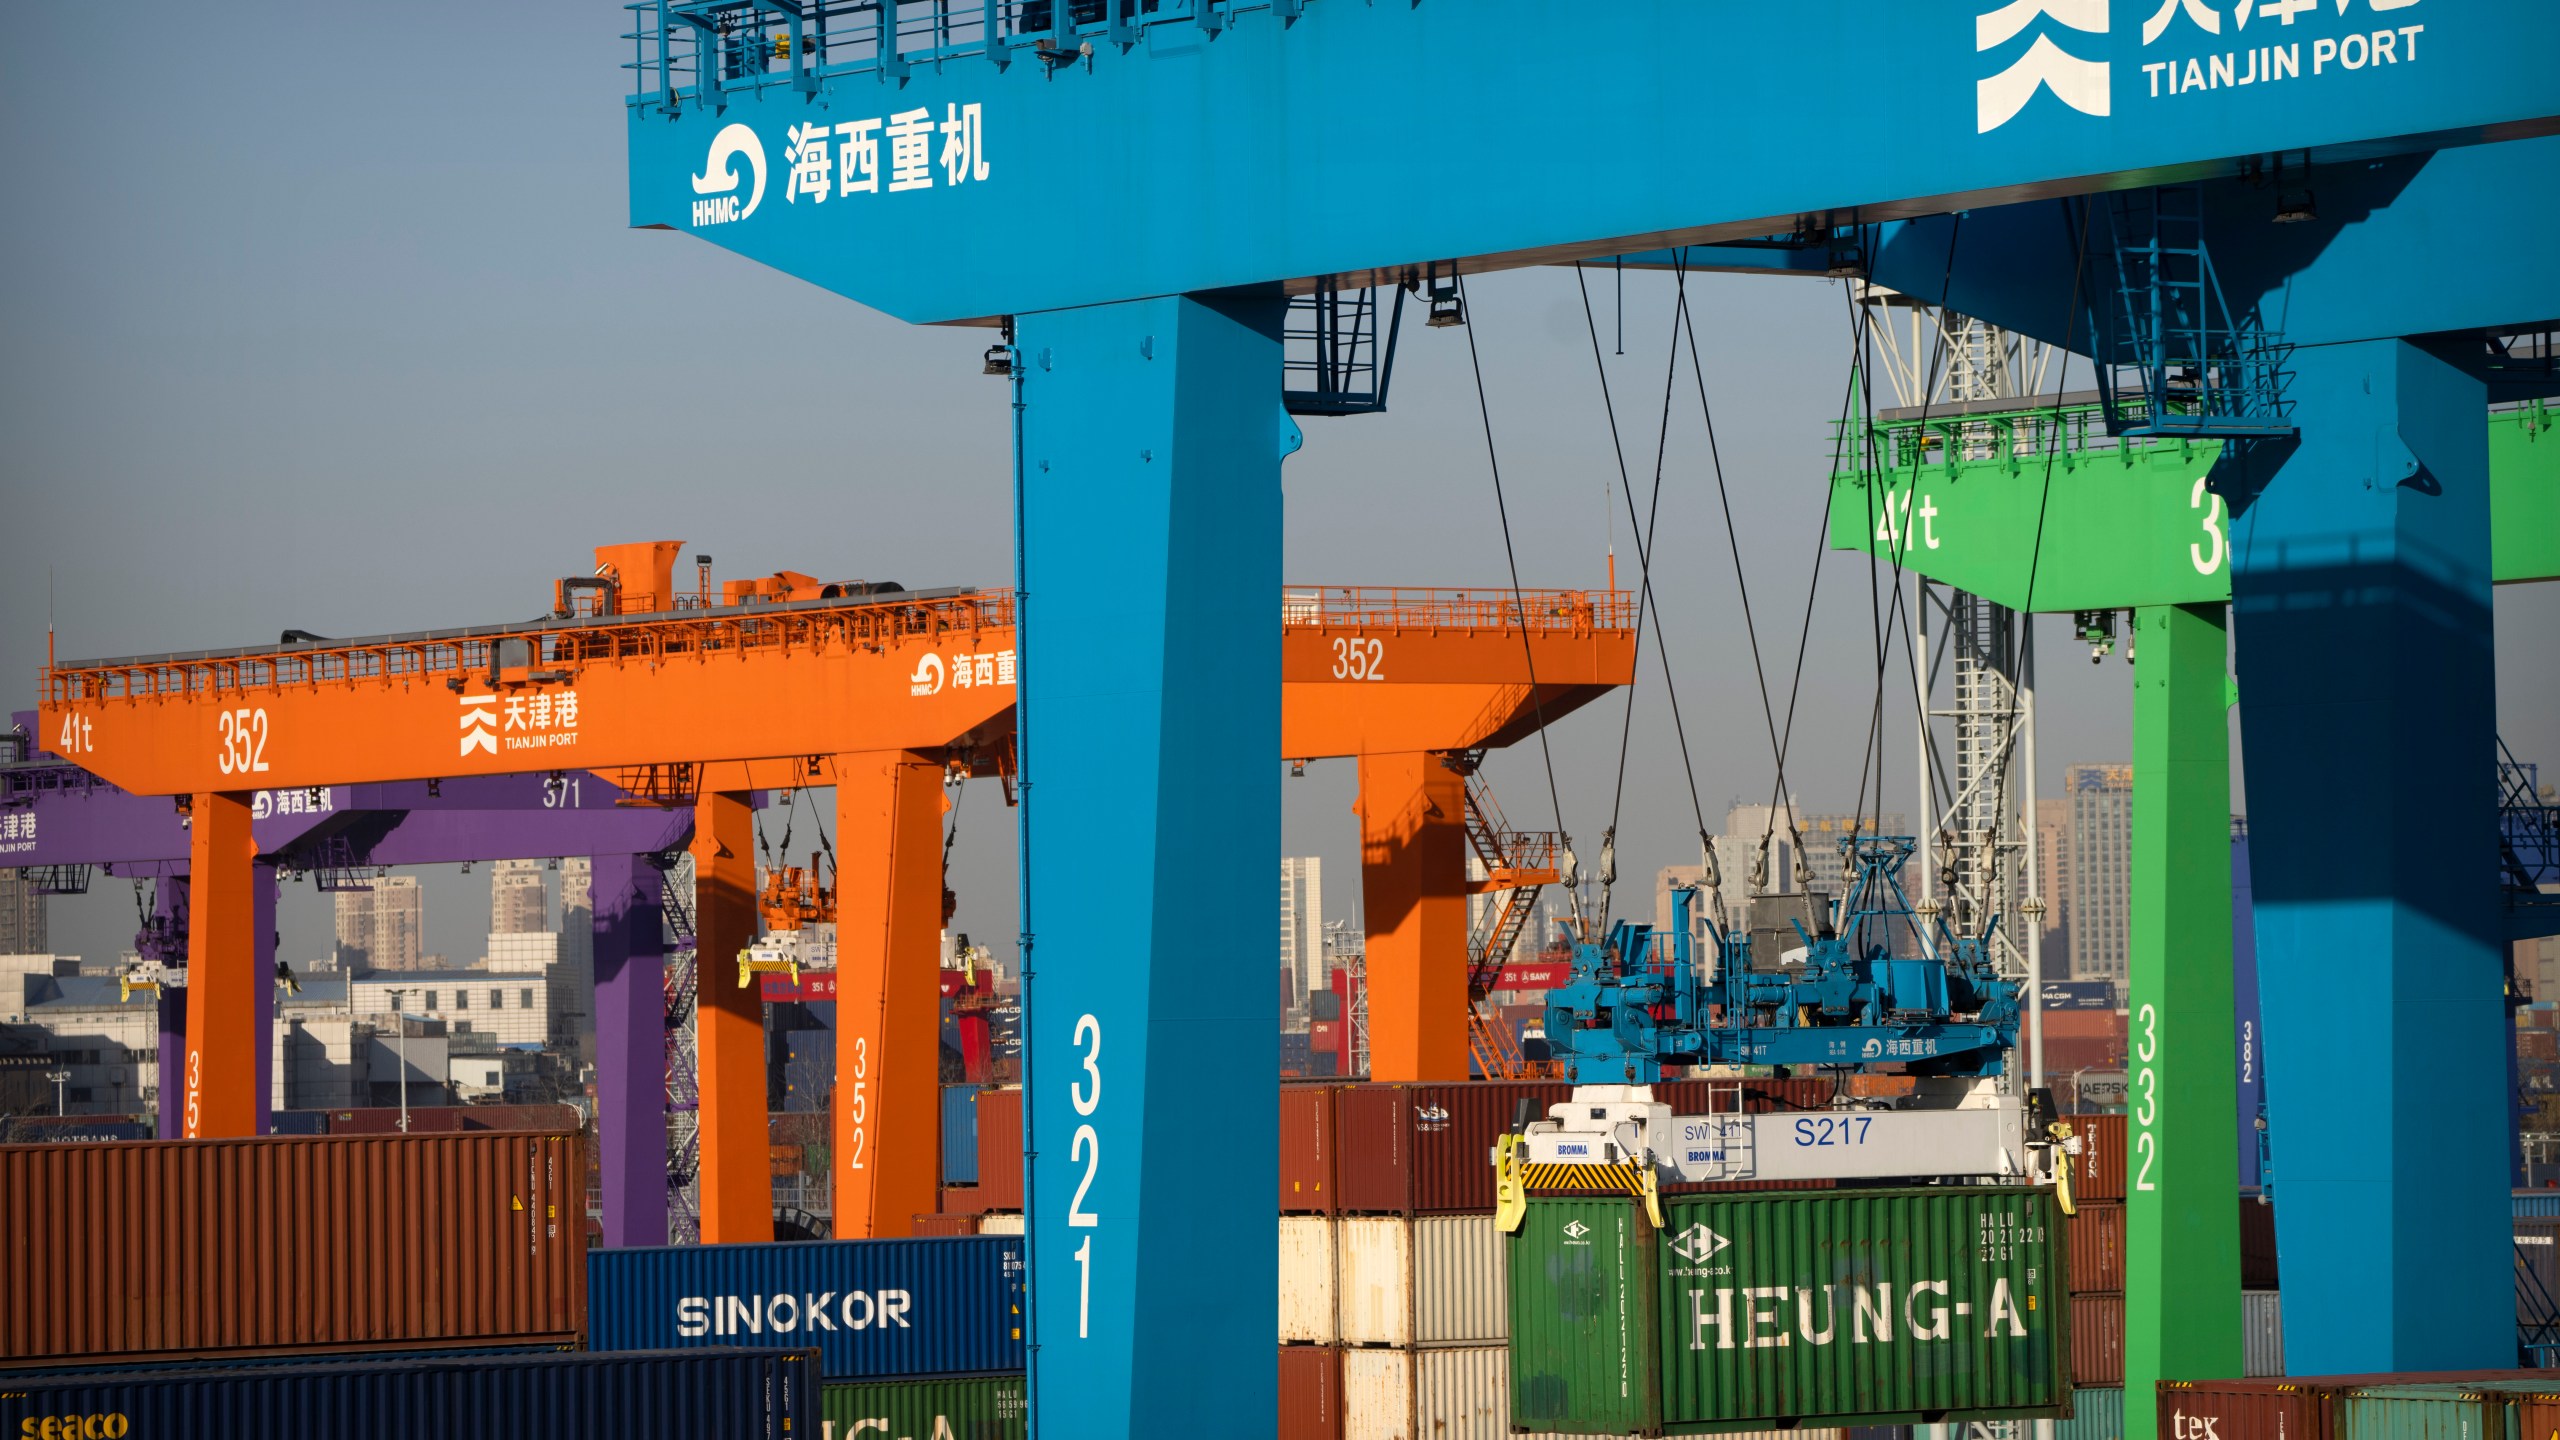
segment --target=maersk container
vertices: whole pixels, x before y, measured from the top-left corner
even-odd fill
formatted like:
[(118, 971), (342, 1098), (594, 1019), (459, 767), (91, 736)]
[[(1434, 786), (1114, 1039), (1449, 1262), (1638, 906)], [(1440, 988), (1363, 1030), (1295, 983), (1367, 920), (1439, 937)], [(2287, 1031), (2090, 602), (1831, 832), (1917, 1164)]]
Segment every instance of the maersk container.
[(1328, 1216), (1284, 1215), (1278, 1218), (1278, 1340), (1283, 1344), (1331, 1345), (1338, 1340), (1335, 1221)]
[(876, 1434), (884, 1440), (1011, 1440), (1028, 1435), (1028, 1390), (1024, 1374), (1010, 1374), (828, 1384), (822, 1388), (823, 1440), (856, 1440)]
[(187, 1437), (191, 1440), (270, 1440), (278, 1435), (363, 1436), (367, 1440), (449, 1440), (455, 1436), (611, 1436), (618, 1440), (808, 1440), (820, 1415), (818, 1365), (814, 1351), (723, 1347), (682, 1351), (386, 1358), (229, 1368), (172, 1369), (83, 1374), (13, 1373), (0, 1388), (0, 1435), (36, 1437)]
[(1502, 1237), (1490, 1214), (1401, 1217), (1344, 1217), (1338, 1224), (1338, 1284), (1342, 1340), (1349, 1344), (1419, 1345), (1498, 1344), (1508, 1338)]
[(2021, 1186), (1687, 1196), (1667, 1203), (1660, 1251), (1661, 1419), (1667, 1433), (1700, 1433), (1747, 1422), (1871, 1423), (1921, 1418), (1956, 1420), (2055, 1417), (2066, 1403), (2073, 1319), (2062, 1217), (2054, 1192)]
[(591, 1251), (588, 1274), (591, 1344), (599, 1350), (763, 1345), (778, 1348), (816, 1347), (829, 1380), (1017, 1371), (1024, 1368), (1024, 1244), (1018, 1237), (984, 1236), (628, 1248)]
[[(2120, 1387), (2078, 1387), (2072, 1392), (2072, 1416), (2055, 1422), (2053, 1440), (2126, 1440), (2125, 1391)], [(2227, 1440), (2241, 1440), (2237, 1435)]]
[(1559, 1434), (1658, 1434), (1661, 1421), (1658, 1238), (1641, 1205), (1621, 1197), (1532, 1198), (1520, 1227), (1506, 1240), (1511, 1336), (1511, 1421), (1515, 1429)]
[(979, 1177), (977, 1141), (977, 1099), (981, 1086), (967, 1084), (950, 1084), (941, 1088), (941, 1131), (942, 1183), (975, 1185)]

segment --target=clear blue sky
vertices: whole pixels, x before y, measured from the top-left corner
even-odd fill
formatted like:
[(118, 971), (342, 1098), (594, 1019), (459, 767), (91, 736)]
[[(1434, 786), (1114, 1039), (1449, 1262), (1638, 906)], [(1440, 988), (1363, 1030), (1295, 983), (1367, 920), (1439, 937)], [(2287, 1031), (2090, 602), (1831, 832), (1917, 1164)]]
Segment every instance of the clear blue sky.
[[(0, 266), (0, 696), (30, 704), (50, 609), (66, 657), (250, 643), (292, 626), (346, 635), (530, 616), (597, 542), (680, 537), (732, 576), (788, 568), (917, 584), (1004, 583), (1010, 574), (1004, 383), (979, 374), (983, 332), (912, 329), (683, 236), (624, 228), (622, 11), (610, 4), (148, 4), (25, 8), (0, 59), (0, 122), (18, 168)], [(1488, 585), (1504, 570), (1463, 333), (1409, 327), (1390, 416), (1308, 423), (1309, 446), (1286, 466), (1288, 574), (1312, 582)], [(1695, 281), (1719, 437), (1767, 650), (1792, 658), (1848, 351), (1842, 291), (1824, 280)], [(1598, 584), (1613, 534), (1609, 438), (1571, 272), (1540, 270), (1482, 279), (1472, 297), (1526, 584)], [(1710, 821), (1731, 798), (1764, 796), (1772, 773), (1694, 399), (1673, 411), (1657, 579)], [(1827, 563), (1793, 777), (1808, 805), (1848, 805), (1874, 682), (1865, 567)], [(2500, 593), (2503, 726), (2519, 752), (2560, 763), (2560, 586)], [(1634, 888), (1695, 850), (1657, 671), (1649, 666), (1636, 719), (1619, 869)], [(2127, 669), (2078, 663), (2048, 620), (2046, 766), (2127, 755)], [(1649, 484), (1669, 317), (1667, 277), (1639, 276), (1625, 282), (1625, 356), (1606, 360), (1641, 484)], [(1327, 764), (1286, 788), (1287, 849), (1328, 858), (1330, 913), (1357, 914), (1350, 766)], [(963, 808), (956, 926), (991, 940), (1012, 932), (1011, 828), (986, 785)], [(1554, 733), (1568, 824), (1590, 849), (1607, 812), (1619, 721), (1613, 704), (1573, 717)], [(429, 876), (429, 949), (475, 958), (487, 923), (486, 871)], [(55, 908), (56, 948), (112, 956), (130, 943), (131, 894), (114, 882)], [(1490, 767), (1516, 824), (1547, 823), (1531, 748)], [(326, 907), (298, 886), (282, 911), (289, 961), (326, 949)], [(1911, 806), (1908, 727), (1889, 741), (1891, 807)], [(1615, 286), (1596, 276), (1605, 349), (1615, 342)]]

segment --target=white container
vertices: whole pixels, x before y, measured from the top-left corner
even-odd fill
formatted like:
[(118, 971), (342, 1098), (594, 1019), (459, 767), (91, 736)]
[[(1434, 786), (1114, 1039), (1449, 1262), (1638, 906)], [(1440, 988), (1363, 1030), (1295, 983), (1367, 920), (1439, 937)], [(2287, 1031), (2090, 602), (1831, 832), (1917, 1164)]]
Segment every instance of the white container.
[(2282, 1376), (2285, 1372), (2280, 1297), (2277, 1291), (2243, 1291), (2243, 1376), (2251, 1378)]
[(1341, 1338), (1346, 1345), (1487, 1345), (1508, 1340), (1503, 1240), (1490, 1214), (1402, 1218), (1352, 1217), (1339, 1221), (1338, 1250)]
[(1024, 1235), (1024, 1215), (1019, 1212), (986, 1212), (979, 1217), (978, 1233), (985, 1235)]
[(1279, 1218), (1279, 1256), (1278, 1339), (1280, 1343), (1334, 1344), (1337, 1333), (1335, 1269), (1336, 1222), (1327, 1216), (1283, 1216)]
[(1477, 1346), (1418, 1349), (1346, 1349), (1343, 1353), (1344, 1440), (1509, 1440), (1507, 1346)]

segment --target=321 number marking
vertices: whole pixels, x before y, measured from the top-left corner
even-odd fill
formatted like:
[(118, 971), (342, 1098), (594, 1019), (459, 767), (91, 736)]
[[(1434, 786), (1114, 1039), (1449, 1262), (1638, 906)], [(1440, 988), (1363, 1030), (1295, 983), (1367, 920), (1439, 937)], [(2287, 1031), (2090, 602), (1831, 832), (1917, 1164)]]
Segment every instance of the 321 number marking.
[(242, 708), (221, 712), (218, 721), (220, 740), (217, 755), (218, 770), (224, 775), (262, 773), (270, 769), (264, 755), (269, 733), (268, 715), (264, 708)]
[[(1071, 1080), (1071, 1102), (1078, 1117), (1092, 1117), (1098, 1109), (1102, 1084), (1099, 1070), (1100, 1026), (1097, 1018), (1088, 1012), (1077, 1020), (1072, 1042), (1085, 1050), (1082, 1060), (1083, 1074), (1091, 1080), (1088, 1090), (1085, 1077)], [(1099, 1134), (1089, 1120), (1076, 1128), (1071, 1145), (1070, 1160), (1084, 1162), (1084, 1174), (1071, 1199), (1066, 1222), (1072, 1228), (1098, 1228), (1099, 1216), (1083, 1207), (1099, 1170)], [(1078, 1337), (1089, 1338), (1091, 1271), (1093, 1237), (1088, 1235), (1073, 1253), (1080, 1269)]]

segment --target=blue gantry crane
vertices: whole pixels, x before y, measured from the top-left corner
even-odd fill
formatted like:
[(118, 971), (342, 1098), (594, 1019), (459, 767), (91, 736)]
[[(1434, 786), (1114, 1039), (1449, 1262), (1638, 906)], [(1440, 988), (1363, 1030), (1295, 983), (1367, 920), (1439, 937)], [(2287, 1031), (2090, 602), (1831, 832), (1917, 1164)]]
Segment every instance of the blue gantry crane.
[[(2217, 668), (2236, 632), (2268, 1054), (2274, 1073), (2334, 1076), (2268, 1099), (2286, 1148), (2287, 1365), (2298, 1373), (2490, 1367), (2509, 1357), (2499, 898), (2489, 846), (2496, 800), (2475, 778), (2493, 743), (2489, 517), (2480, 416), (2489, 401), (2560, 388), (2504, 338), (2560, 318), (2560, 8), (2539, 0), (2150, 3), (2048, 0), (1859, 7), (1451, 0), (644, 0), (629, 11), (631, 223), (688, 233), (912, 322), (1003, 325), (989, 421), (1013, 426), (1024, 684), (1019, 712), (1034, 1418), (1044, 1437), (1186, 1434), (1213, 1412), (1233, 1434), (1270, 1433), (1268, 1305), (1273, 1106), (1237, 1104), (1221, 1117), (1223, 1184), (1199, 1186), (1199, 1077), (1271, 1075), (1275, 1000), (1259, 972), (1198, 967), (1189, 941), (1257, 908), (1278, 850), (1277, 656), (1266, 599), (1280, 577), (1280, 465), (1301, 443), (1293, 413), (1357, 413), (1366, 379), (1336, 350), (1330, 402), (1291, 401), (1291, 297), (1399, 286), (1428, 296), (1434, 325), (1467, 323), (1462, 276), (1504, 267), (1701, 246), (1724, 267), (1848, 272), (2100, 360), (2130, 424), (2227, 440), (2212, 481), (2231, 518), (2232, 603), (2165, 607), (2142, 661)], [(2152, 1124), (2148, 1205), (2231, 1185), (2233, 1151), (2202, 1058), (2231, 1043), (2229, 977), (2134, 976), (2136, 1013), (2178, 1061), (2151, 1082), (2211, 1124)], [(2147, 1427), (2145, 1377), (2236, 1370), (2238, 1318), (2213, 1281), (2175, 1305), (2138, 1305), (2128, 1429)], [(2179, 882), (2136, 924), (2209, 932), (2211, 876), (2179, 872), (2224, 814), (2139, 817)], [(2175, 745), (2141, 764), (2213, 766)]]

